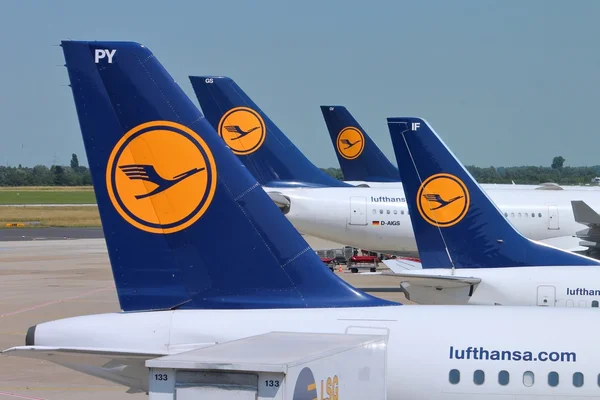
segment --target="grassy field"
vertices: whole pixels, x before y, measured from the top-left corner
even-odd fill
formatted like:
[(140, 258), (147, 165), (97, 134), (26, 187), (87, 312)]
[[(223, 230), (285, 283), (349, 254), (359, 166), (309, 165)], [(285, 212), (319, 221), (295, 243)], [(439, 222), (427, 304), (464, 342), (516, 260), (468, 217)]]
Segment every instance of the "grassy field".
[(0, 205), (4, 205), (51, 204), (96, 204), (94, 192), (92, 187), (33, 187), (0, 187)]
[(61, 207), (0, 207), (0, 228), (4, 228), (6, 224), (15, 223), (38, 222), (41, 224), (33, 226), (44, 227), (97, 227), (101, 226), (97, 207), (85, 206), (66, 206)]

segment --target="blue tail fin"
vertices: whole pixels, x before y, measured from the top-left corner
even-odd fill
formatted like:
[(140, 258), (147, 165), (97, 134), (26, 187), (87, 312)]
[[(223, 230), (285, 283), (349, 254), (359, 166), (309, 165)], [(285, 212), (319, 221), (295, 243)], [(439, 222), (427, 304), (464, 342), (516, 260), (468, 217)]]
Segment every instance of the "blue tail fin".
[(397, 167), (393, 165), (381, 151), (344, 106), (320, 106), (329, 132), (333, 146), (346, 181), (386, 182), (400, 182), (400, 175)]
[(62, 45), (91, 172), (120, 303), (124, 311), (183, 308), (276, 308), (366, 306), (390, 304), (355, 290), (329, 271), (225, 144), (148, 48), (135, 43), (62, 41)]
[(190, 80), (201, 107), (208, 120), (230, 148), (243, 162), (260, 184), (271, 186), (322, 186), (333, 187), (349, 185), (331, 177), (311, 163), (301, 152), (233, 80), (227, 77), (199, 77), (191, 76)]
[(516, 231), (482, 190), (473, 178), (425, 121), (418, 118), (388, 118), (388, 124), (407, 200), (410, 215), (422, 263), (425, 268), (478, 268), (534, 266), (600, 265), (598, 261), (529, 240)]

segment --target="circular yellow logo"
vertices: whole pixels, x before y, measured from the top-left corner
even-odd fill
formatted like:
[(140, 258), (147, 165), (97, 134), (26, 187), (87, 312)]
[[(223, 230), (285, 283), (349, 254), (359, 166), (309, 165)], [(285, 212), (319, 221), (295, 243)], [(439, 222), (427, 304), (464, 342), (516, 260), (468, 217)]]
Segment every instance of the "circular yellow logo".
[(219, 123), (218, 128), (218, 133), (232, 151), (238, 155), (247, 155), (252, 153), (259, 149), (265, 140), (266, 134), (266, 126), (263, 119), (258, 112), (246, 107), (236, 107), (224, 114)]
[(106, 173), (106, 181), (109, 197), (116, 210), (127, 222), (146, 232), (165, 234), (177, 232), (191, 225), (201, 217), (210, 205), (216, 189), (217, 175), (216, 166), (212, 153), (200, 136), (186, 126), (168, 121), (151, 121), (137, 126), (126, 133), (115, 146), (108, 161)]
[(449, 227), (455, 225), (463, 219), (469, 209), (470, 201), (470, 196), (465, 184), (458, 177), (444, 173), (431, 176), (423, 182), (418, 191), (417, 196), (417, 207), (420, 214), (426, 221), (435, 226), (440, 227)]
[(352, 160), (360, 156), (363, 151), (364, 147), (364, 137), (361, 131), (354, 127), (346, 127), (340, 131), (337, 138), (336, 145), (338, 151), (341, 156), (349, 160)]

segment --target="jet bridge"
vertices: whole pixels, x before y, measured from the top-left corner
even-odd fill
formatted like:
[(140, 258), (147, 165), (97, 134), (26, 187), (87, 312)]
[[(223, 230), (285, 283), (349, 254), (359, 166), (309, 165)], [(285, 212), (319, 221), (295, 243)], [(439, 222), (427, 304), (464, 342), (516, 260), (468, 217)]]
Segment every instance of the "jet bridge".
[(332, 334), (273, 332), (241, 339), (146, 361), (146, 366), (150, 369), (149, 384), (149, 400), (198, 400), (202, 399), (221, 400), (230, 399), (249, 400), (291, 400), (386, 399), (386, 370), (387, 336), (356, 334)]

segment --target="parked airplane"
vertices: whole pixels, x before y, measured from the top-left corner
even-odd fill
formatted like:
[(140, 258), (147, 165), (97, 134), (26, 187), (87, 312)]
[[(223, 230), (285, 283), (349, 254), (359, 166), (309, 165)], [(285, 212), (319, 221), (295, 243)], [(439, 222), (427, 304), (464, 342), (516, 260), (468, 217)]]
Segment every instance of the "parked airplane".
[[(297, 229), (304, 233), (352, 246), (376, 251), (406, 255), (416, 255), (416, 247), (401, 186), (392, 190), (388, 184), (376, 184), (377, 188), (363, 188), (374, 183), (355, 181), (346, 183), (344, 188), (339, 188), (340, 182), (330, 189), (331, 181), (301, 153), (283, 133), (230, 77), (190, 77), (199, 102), (212, 125), (267, 191)], [(530, 238), (543, 241), (561, 248), (576, 251), (587, 250), (573, 234), (582, 226), (574, 222), (570, 201), (574, 199), (586, 200), (594, 207), (600, 200), (600, 193), (586, 195), (549, 193), (529, 194), (532, 185), (507, 185), (483, 184), (484, 189), (492, 191), (492, 199), (503, 201), (498, 203), (520, 232)], [(230, 134), (237, 127), (245, 132), (258, 126), (267, 126), (264, 134), (253, 133), (256, 137), (242, 148), (237, 142), (238, 134)], [(384, 156), (365, 133), (365, 148), (378, 150), (378, 159)], [(360, 137), (347, 136), (347, 147), (354, 149), (360, 142)], [(503, 196), (499, 190), (514, 188), (519, 189)], [(355, 132), (364, 133), (357, 123)], [(308, 190), (306, 186), (318, 187), (314, 190)], [(363, 186), (358, 189), (349, 184)], [(346, 121), (340, 117), (337, 121)]]
[[(337, 157), (344, 177), (347, 183), (354, 184), (366, 184), (370, 187), (389, 188), (402, 188), (401, 177), (397, 167), (391, 163), (353, 116), (344, 106), (334, 105), (323, 105), (321, 109)], [(481, 184), (486, 189), (522, 189), (563, 190), (599, 190), (599, 186), (560, 186), (553, 183), (547, 183), (539, 185), (509, 184)], [(342, 141), (351, 138), (358, 143), (363, 143), (363, 146), (356, 145), (350, 154), (341, 144)]]
[(401, 282), (410, 299), (422, 304), (467, 304), (598, 307), (600, 299), (600, 288), (596, 288), (595, 282), (600, 282), (600, 261), (531, 241), (516, 231), (428, 124), (419, 118), (389, 118), (388, 123), (397, 160), (407, 198), (407, 203), (423, 269), (407, 270), (395, 275)]
[[(497, 399), (503, 397), (525, 399), (556, 396), (567, 399), (600, 398), (597, 336), (600, 323), (594, 311), (520, 307), (403, 306), (366, 295), (343, 282), (326, 268), (194, 106), (148, 48), (135, 43), (62, 41), (62, 45), (92, 175), (121, 308), (126, 312), (83, 316), (42, 323), (27, 330), (26, 345), (6, 350), (4, 354), (42, 359), (130, 387), (130, 392), (148, 390), (149, 375), (144, 363), (147, 359), (272, 331), (342, 333), (351, 326), (387, 333), (387, 394), (389, 399)], [(204, 169), (149, 197), (135, 199), (154, 190), (157, 185), (125, 175), (120, 167), (133, 164), (152, 165), (166, 180), (196, 168)], [(244, 262), (235, 262), (225, 256), (234, 249), (244, 256)], [(344, 393), (344, 382), (356, 376), (339, 376), (339, 394)], [(568, 333), (576, 326), (586, 326), (578, 331), (575, 339)], [(110, 60), (98, 54), (112, 53)]]
[[(391, 172), (386, 166), (386, 173), (378, 172), (372, 174), (381, 179), (385, 176), (397, 176), (389, 179), (389, 183), (378, 182), (373, 179), (353, 179), (343, 182), (332, 178), (314, 165), (231, 78), (214, 76), (190, 76), (190, 80), (203, 111), (209, 121), (230, 148), (242, 161), (262, 185), (272, 187), (341, 187), (360, 186), (365, 187), (400, 188), (398, 171), (395, 166)], [(363, 164), (368, 154), (376, 154), (379, 162), (385, 161), (390, 163), (366, 134), (360, 135), (364, 132), (356, 123), (356, 128), (346, 130), (341, 140), (348, 140), (347, 144), (341, 142), (336, 153), (341, 161), (340, 150), (348, 154), (344, 157), (353, 159), (353, 164)], [(484, 188), (509, 189), (528, 189), (540, 187), (535, 185), (516, 185), (484, 184)], [(343, 169), (350, 163), (340, 163)], [(252, 130), (252, 134), (245, 135), (246, 130)]]
[[(387, 189), (352, 187), (348, 188), (320, 188), (316, 189), (278, 188), (264, 188), (295, 227), (303, 233), (351, 246), (384, 253), (415, 256), (417, 249), (404, 191), (400, 189)], [(588, 251), (587, 247), (580, 245), (581, 240), (574, 235), (585, 227), (575, 221), (571, 204), (571, 200), (582, 200), (596, 210), (600, 210), (600, 193), (593, 191), (548, 191), (526, 190), (504, 190), (486, 189), (487, 194), (519, 232), (529, 238), (570, 251)]]
[(197, 77), (191, 76), (190, 80), (203, 111), (206, 117), (223, 140), (240, 159), (260, 184), (272, 187), (339, 187), (352, 186), (330, 176), (311, 163), (300, 151), (242, 90), (232, 79), (225, 77)]

